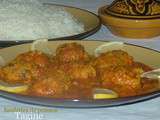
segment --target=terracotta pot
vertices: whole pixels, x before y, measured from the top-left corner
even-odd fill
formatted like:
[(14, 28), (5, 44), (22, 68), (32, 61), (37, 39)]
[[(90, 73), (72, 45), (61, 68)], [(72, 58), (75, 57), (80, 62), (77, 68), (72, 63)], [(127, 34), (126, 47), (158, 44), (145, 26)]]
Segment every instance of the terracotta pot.
[(98, 12), (100, 17), (103, 24), (107, 26), (112, 33), (118, 36), (130, 38), (150, 38), (155, 37), (160, 35), (160, 2), (153, 0), (116, 0), (110, 5), (109, 6), (107, 5), (103, 7), (99, 8)]

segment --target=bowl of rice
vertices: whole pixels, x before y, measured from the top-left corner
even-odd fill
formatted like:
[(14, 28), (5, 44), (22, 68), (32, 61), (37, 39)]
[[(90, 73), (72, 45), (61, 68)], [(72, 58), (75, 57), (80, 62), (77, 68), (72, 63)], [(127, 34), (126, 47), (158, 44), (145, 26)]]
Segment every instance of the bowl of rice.
[(85, 10), (73, 7), (52, 4), (39, 2), (38, 0), (4, 0), (0, 1), (0, 40), (1, 46), (5, 46), (33, 41), (33, 40), (45, 38), (50, 40), (59, 39), (77, 39), (77, 38), (81, 39), (90, 35), (94, 33), (99, 30), (100, 26), (100, 21), (97, 15)]

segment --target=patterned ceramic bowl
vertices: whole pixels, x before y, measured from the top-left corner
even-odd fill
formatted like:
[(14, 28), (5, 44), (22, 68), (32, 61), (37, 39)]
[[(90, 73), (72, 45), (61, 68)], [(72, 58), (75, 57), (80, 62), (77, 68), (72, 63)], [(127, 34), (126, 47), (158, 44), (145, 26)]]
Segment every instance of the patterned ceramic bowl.
[(103, 24), (107, 26), (112, 33), (118, 36), (130, 38), (151, 38), (160, 35), (160, 2), (155, 0), (116, 0), (110, 5), (99, 8), (98, 12)]

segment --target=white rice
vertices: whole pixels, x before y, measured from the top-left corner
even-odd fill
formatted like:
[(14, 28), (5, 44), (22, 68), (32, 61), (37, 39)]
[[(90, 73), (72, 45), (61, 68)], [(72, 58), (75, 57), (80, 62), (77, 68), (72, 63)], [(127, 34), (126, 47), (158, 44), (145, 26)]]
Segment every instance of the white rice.
[(54, 38), (66, 36), (73, 35), (84, 32), (84, 25), (78, 21), (69, 13), (63, 8), (57, 7), (55, 5), (55, 7), (51, 9), (47, 6), (45, 6), (37, 0), (0, 0), (0, 40), (32, 40), (36, 39), (45, 38), (49, 39), (50, 38)]

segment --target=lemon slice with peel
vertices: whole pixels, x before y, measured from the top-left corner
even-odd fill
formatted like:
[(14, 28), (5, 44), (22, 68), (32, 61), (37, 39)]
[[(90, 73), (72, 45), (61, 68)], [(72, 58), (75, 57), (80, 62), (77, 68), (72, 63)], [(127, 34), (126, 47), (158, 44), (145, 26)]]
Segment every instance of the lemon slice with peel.
[(52, 53), (50, 49), (48, 47), (48, 39), (37, 39), (39, 40), (35, 40), (31, 45), (31, 50), (33, 51), (37, 50), (38, 51), (44, 52), (43, 53), (51, 55)]
[(5, 83), (1, 81), (0, 84), (0, 90), (13, 93), (20, 93), (24, 92), (28, 89), (28, 85), (12, 85)]
[(108, 42), (99, 46), (95, 49), (94, 54), (96, 57), (100, 55), (100, 54), (105, 52), (108, 51), (117, 50), (121, 50), (119, 49), (123, 50), (124, 45), (123, 47), (124, 43), (122, 42)]
[(107, 89), (96, 88), (94, 91), (93, 98), (96, 99), (109, 99), (118, 98), (118, 94), (115, 92), (111, 90)]

